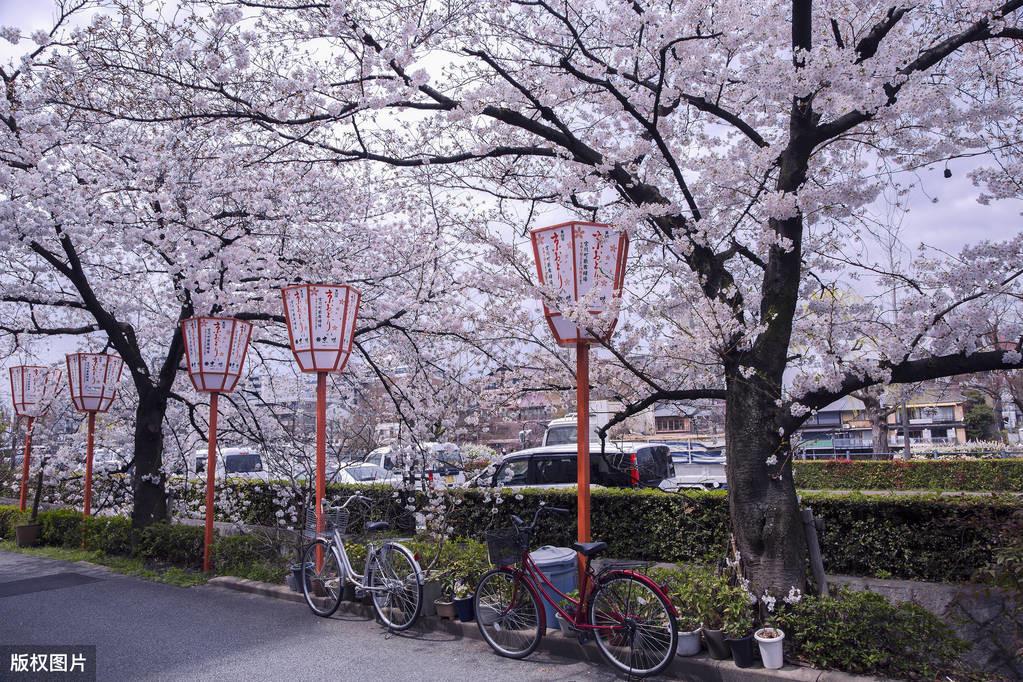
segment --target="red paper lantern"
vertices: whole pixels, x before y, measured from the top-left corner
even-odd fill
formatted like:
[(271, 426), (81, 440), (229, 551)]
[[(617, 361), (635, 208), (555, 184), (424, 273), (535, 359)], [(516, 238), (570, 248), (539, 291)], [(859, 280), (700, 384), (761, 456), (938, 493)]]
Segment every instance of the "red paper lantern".
[[(609, 321), (595, 319), (599, 315), (605, 313), (613, 300), (621, 296), (629, 244), (628, 235), (624, 230), (611, 225), (573, 221), (532, 230), (530, 234), (539, 281), (551, 296), (544, 301), (544, 314), (554, 337), (559, 345), (572, 346), (581, 342), (608, 341), (617, 322), (617, 318)], [(563, 311), (575, 309), (583, 303), (587, 312), (595, 317), (592, 325), (580, 326), (562, 315)]]
[(84, 412), (107, 412), (113, 402), (123, 369), (123, 361), (117, 356), (101, 353), (77, 353), (67, 355), (68, 385), (72, 401), (77, 410)]
[(182, 333), (185, 345), (187, 369), (193, 384), (197, 390), (205, 392), (232, 392), (236, 387), (241, 375), (252, 329), (251, 323), (232, 318), (212, 317), (194, 317), (182, 321)]
[(61, 370), (57, 368), (27, 365), (22, 365), (9, 368), (10, 382), (13, 405), (16, 415), (35, 419), (43, 416), (56, 396), (60, 386), (61, 376)]
[(349, 285), (303, 284), (285, 287), (281, 290), (291, 346), (295, 358), (303, 372), (339, 372), (343, 370), (351, 354), (361, 294)]

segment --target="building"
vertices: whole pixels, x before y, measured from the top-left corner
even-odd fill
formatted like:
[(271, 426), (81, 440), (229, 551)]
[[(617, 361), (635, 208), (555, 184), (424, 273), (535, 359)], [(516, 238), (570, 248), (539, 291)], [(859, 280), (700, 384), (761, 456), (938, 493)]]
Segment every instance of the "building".
[[(913, 395), (907, 402), (908, 411), (909, 437), (911, 445), (966, 443), (965, 417), (966, 399), (956, 388), (928, 387)], [(897, 409), (887, 416), (889, 445), (893, 448), (904, 447), (904, 431), (902, 410)]]

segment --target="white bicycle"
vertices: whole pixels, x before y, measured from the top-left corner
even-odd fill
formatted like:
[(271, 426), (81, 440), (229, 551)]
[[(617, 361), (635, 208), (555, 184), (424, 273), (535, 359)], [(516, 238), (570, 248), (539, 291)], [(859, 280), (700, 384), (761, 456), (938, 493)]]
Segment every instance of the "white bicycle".
[[(325, 525), (321, 530), (317, 530), (315, 510), (308, 510), (307, 527), (318, 535), (303, 551), (302, 587), (306, 602), (315, 615), (328, 618), (339, 608), (345, 584), (353, 584), (357, 598), (370, 593), (375, 612), (385, 626), (394, 631), (403, 631), (414, 625), (422, 612), (423, 592), (423, 574), (412, 552), (398, 541), (387, 540), (379, 544), (372, 542), (368, 543), (364, 570), (361, 574), (356, 572), (346, 551), (343, 536), (348, 527), (349, 515), (348, 506), (353, 500), (369, 505), (370, 498), (357, 494), (348, 498), (342, 506), (324, 509)], [(366, 532), (379, 532), (388, 530), (390, 526), (385, 520), (365, 523)]]

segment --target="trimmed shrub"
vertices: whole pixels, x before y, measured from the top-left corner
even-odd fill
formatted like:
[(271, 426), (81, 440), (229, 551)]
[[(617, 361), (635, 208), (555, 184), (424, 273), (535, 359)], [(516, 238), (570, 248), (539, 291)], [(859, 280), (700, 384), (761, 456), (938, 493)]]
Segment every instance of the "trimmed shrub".
[(1023, 491), (1023, 459), (989, 459), (975, 460), (960, 459), (956, 460), (907, 460), (865, 461), (835, 460), (831, 461), (793, 461), (793, 470), (797, 486), (802, 489), (819, 490), (920, 490), (965, 491)]
[(17, 506), (9, 505), (0, 505), (0, 539), (12, 539), (14, 536), (14, 527), (28, 521), (29, 516), (28, 512), (20, 512)]
[(45, 545), (67, 547), (81, 547), (84, 539), (83, 532), (83, 517), (81, 512), (70, 509), (58, 509), (39, 512), (38, 519), (41, 525), (40, 542)]
[(912, 603), (890, 604), (884, 597), (874, 593), (841, 589), (829, 598), (805, 597), (797, 604), (781, 609), (777, 619), (787, 634), (785, 642), (788, 655), (819, 668), (837, 669), (852, 673), (880, 675), (899, 678), (932, 680), (953, 671), (959, 657), (968, 649), (968, 645), (956, 637), (950, 627), (921, 606)]
[(92, 516), (85, 522), (85, 541), (87, 549), (97, 550), (109, 555), (131, 555), (131, 536), (132, 530), (130, 518), (116, 516), (110, 516), (98, 517)]
[(241, 535), (218, 537), (213, 548), (213, 563), (217, 574), (230, 575), (255, 580), (274, 583), (281, 583), (288, 571), (288, 564), (273, 544), (267, 540), (253, 535)]
[(166, 562), (190, 568), (201, 569), (204, 543), (204, 531), (203, 527), (179, 524), (157, 523), (144, 528), (138, 535), (136, 543), (136, 554), (144, 559)]

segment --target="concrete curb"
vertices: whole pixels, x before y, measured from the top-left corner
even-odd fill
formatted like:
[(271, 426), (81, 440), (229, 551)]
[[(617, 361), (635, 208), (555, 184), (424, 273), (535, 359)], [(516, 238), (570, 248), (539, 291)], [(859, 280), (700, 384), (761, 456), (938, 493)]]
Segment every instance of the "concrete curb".
[[(667, 677), (695, 682), (774, 682), (778, 680), (789, 680), (799, 682), (883, 682), (882, 678), (853, 675), (841, 672), (788, 665), (779, 670), (766, 670), (758, 664), (751, 668), (743, 669), (737, 667), (730, 661), (717, 661), (704, 653), (691, 657), (678, 657), (665, 673)], [(304, 604), (303, 594), (292, 592), (286, 585), (278, 585), (228, 576), (217, 576), (206, 583), (211, 586)], [(593, 644), (582, 645), (573, 637), (565, 637), (560, 630), (549, 629), (541, 643), (541, 649), (553, 655), (607, 665)], [(443, 632), (456, 638), (483, 641), (476, 623), (465, 623), (433, 617), (422, 617), (409, 633)], [(375, 619), (372, 606), (357, 602), (342, 601), (338, 610), (346, 614), (360, 616), (370, 620)]]

